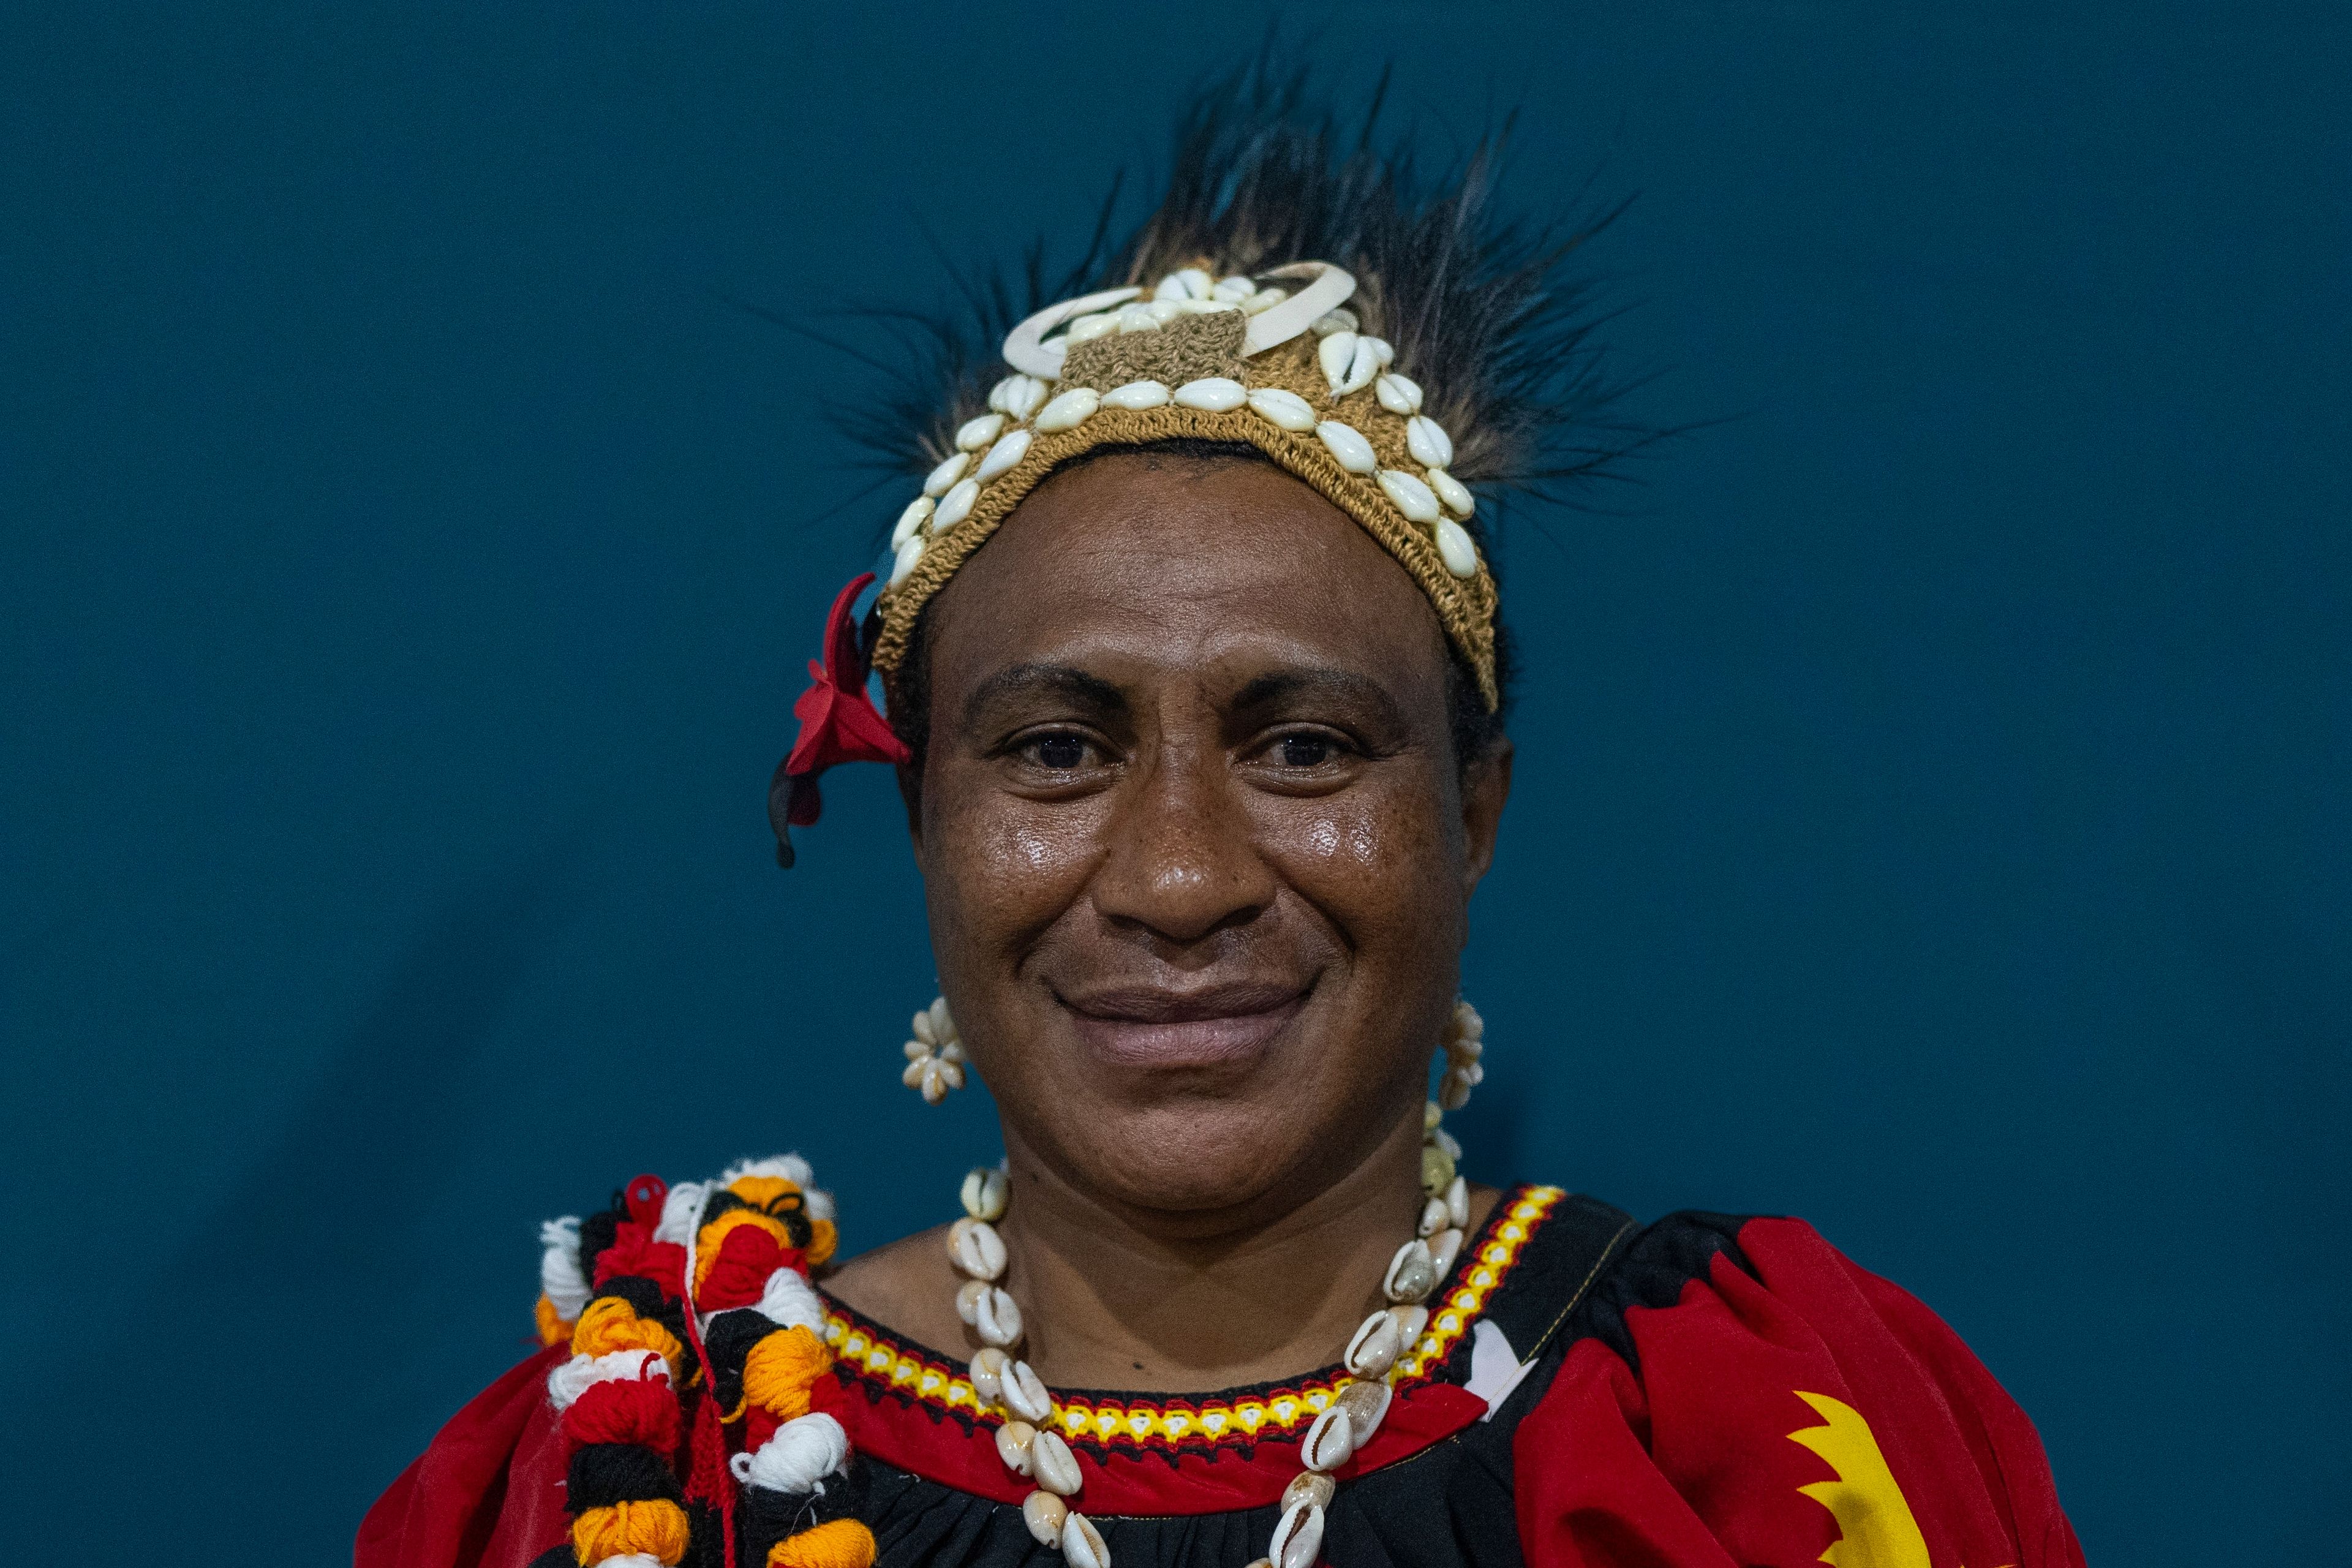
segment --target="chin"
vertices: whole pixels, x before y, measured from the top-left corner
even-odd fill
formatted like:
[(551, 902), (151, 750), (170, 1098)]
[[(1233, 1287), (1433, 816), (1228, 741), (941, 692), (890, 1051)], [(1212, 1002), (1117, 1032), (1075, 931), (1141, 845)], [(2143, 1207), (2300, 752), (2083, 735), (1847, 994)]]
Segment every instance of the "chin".
[(1051, 1130), (1076, 1179), (1133, 1206), (1171, 1213), (1226, 1211), (1246, 1207), (1286, 1182), (1315, 1146), (1314, 1130), (1269, 1104), (1181, 1100), (1141, 1107), (1092, 1106), (1080, 1123)]

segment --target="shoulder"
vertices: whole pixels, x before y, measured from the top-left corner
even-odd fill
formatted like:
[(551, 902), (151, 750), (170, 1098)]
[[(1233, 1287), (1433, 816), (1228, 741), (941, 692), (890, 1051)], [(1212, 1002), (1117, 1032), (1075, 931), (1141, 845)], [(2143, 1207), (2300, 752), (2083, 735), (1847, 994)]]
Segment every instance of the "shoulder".
[[(1633, 1529), (1689, 1541), (1694, 1563), (1727, 1545), (1741, 1561), (1761, 1561), (1786, 1549), (1811, 1560), (1862, 1528), (1865, 1514), (1889, 1521), (1920, 1554), (1899, 1560), (2068, 1564), (2081, 1562), (2032, 1423), (1953, 1331), (1915, 1297), (1853, 1262), (1801, 1219), (1688, 1211), (1627, 1230), (1561, 1327), (1550, 1384), (1517, 1429), (1516, 1467), (1523, 1531), (1566, 1548), (1585, 1530)], [(1566, 1473), (1552, 1460), (1571, 1450), (1588, 1456), (1584, 1470)]]
[(837, 1421), (812, 1406), (832, 1362), (809, 1272), (831, 1257), (838, 1241), (832, 1202), (795, 1154), (738, 1163), (709, 1181), (670, 1184), (642, 1174), (617, 1189), (604, 1208), (543, 1224), (535, 1316), (543, 1349), (460, 1414), (369, 1515), (358, 1545), (360, 1568), (513, 1568), (534, 1562), (645, 1555), (647, 1560), (716, 1559), (720, 1535), (751, 1542), (754, 1561), (782, 1538), (821, 1530), (853, 1560), (871, 1561), (871, 1536), (844, 1514), (850, 1489), (824, 1483), (846, 1471), (848, 1443)]

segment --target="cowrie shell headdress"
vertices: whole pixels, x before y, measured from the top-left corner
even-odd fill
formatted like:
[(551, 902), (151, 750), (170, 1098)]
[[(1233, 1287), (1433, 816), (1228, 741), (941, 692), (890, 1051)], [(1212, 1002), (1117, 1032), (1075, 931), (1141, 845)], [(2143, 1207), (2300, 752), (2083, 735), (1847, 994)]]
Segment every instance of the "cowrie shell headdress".
[(1469, 528), (1476, 499), (1451, 472), (1454, 447), (1445, 429), (1423, 412), (1423, 391), (1356, 310), (1357, 279), (1329, 262), (1305, 261), (1218, 278), (1207, 264), (1183, 268), (1144, 286), (1108, 289), (1060, 302), (1021, 321), (1001, 350), (1010, 373), (990, 391), (987, 411), (967, 421), (898, 521), (870, 661), (887, 681), (895, 679), (921, 607), (1055, 467), (1092, 448), (1181, 437), (1246, 443), (1335, 503), (1379, 540), (1428, 595), (1454, 645), (1474, 669), (1489, 709), (1500, 702), (1495, 666), (1496, 585)]

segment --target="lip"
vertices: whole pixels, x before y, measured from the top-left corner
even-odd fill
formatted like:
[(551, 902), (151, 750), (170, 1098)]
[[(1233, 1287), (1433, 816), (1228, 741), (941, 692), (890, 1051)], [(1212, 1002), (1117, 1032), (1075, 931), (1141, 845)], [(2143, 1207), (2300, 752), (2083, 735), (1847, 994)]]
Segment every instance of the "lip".
[(1308, 991), (1296, 984), (1255, 981), (1181, 989), (1143, 986), (1109, 987), (1059, 998), (1084, 1042), (1099, 1059), (1118, 1066), (1161, 1069), (1232, 1064), (1261, 1054), (1302, 1009)]

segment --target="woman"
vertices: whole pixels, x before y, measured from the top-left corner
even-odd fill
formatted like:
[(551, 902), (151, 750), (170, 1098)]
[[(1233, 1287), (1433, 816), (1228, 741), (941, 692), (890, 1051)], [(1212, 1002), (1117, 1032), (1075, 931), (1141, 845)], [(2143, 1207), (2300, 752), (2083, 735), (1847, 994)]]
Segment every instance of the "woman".
[[(1486, 223), (1480, 172), (1425, 201), (1380, 162), (1230, 93), (1195, 112), (1163, 205), (1103, 269), (1115, 283), (1016, 324), (984, 375), (955, 377), (861, 638), (858, 580), (842, 592), (772, 805), (786, 865), (789, 826), (814, 822), (821, 770), (854, 759), (898, 766), (944, 996), (917, 1018), (904, 1078), (934, 1103), (978, 1069), (1001, 1107), (1005, 1162), (967, 1178), (955, 1223), (834, 1266), (834, 1206), (791, 1155), (674, 1188), (640, 1176), (603, 1214), (550, 1226), (539, 1315), (547, 1347), (463, 1411), (369, 1515), (361, 1564), (1080, 1564), (1834, 1563), (1845, 1568), (2080, 1563), (2032, 1426), (1938, 1319), (1793, 1221), (1684, 1214), (1650, 1226), (1557, 1187), (1469, 1185), (1441, 1120), (1481, 1082), (1481, 1022), (1456, 993), (1457, 961), (1510, 784), (1504, 650), (1474, 488), (1535, 479), (1591, 429), (1592, 381), (1548, 249)], [(866, 700), (869, 664), (887, 691), (887, 721)]]

